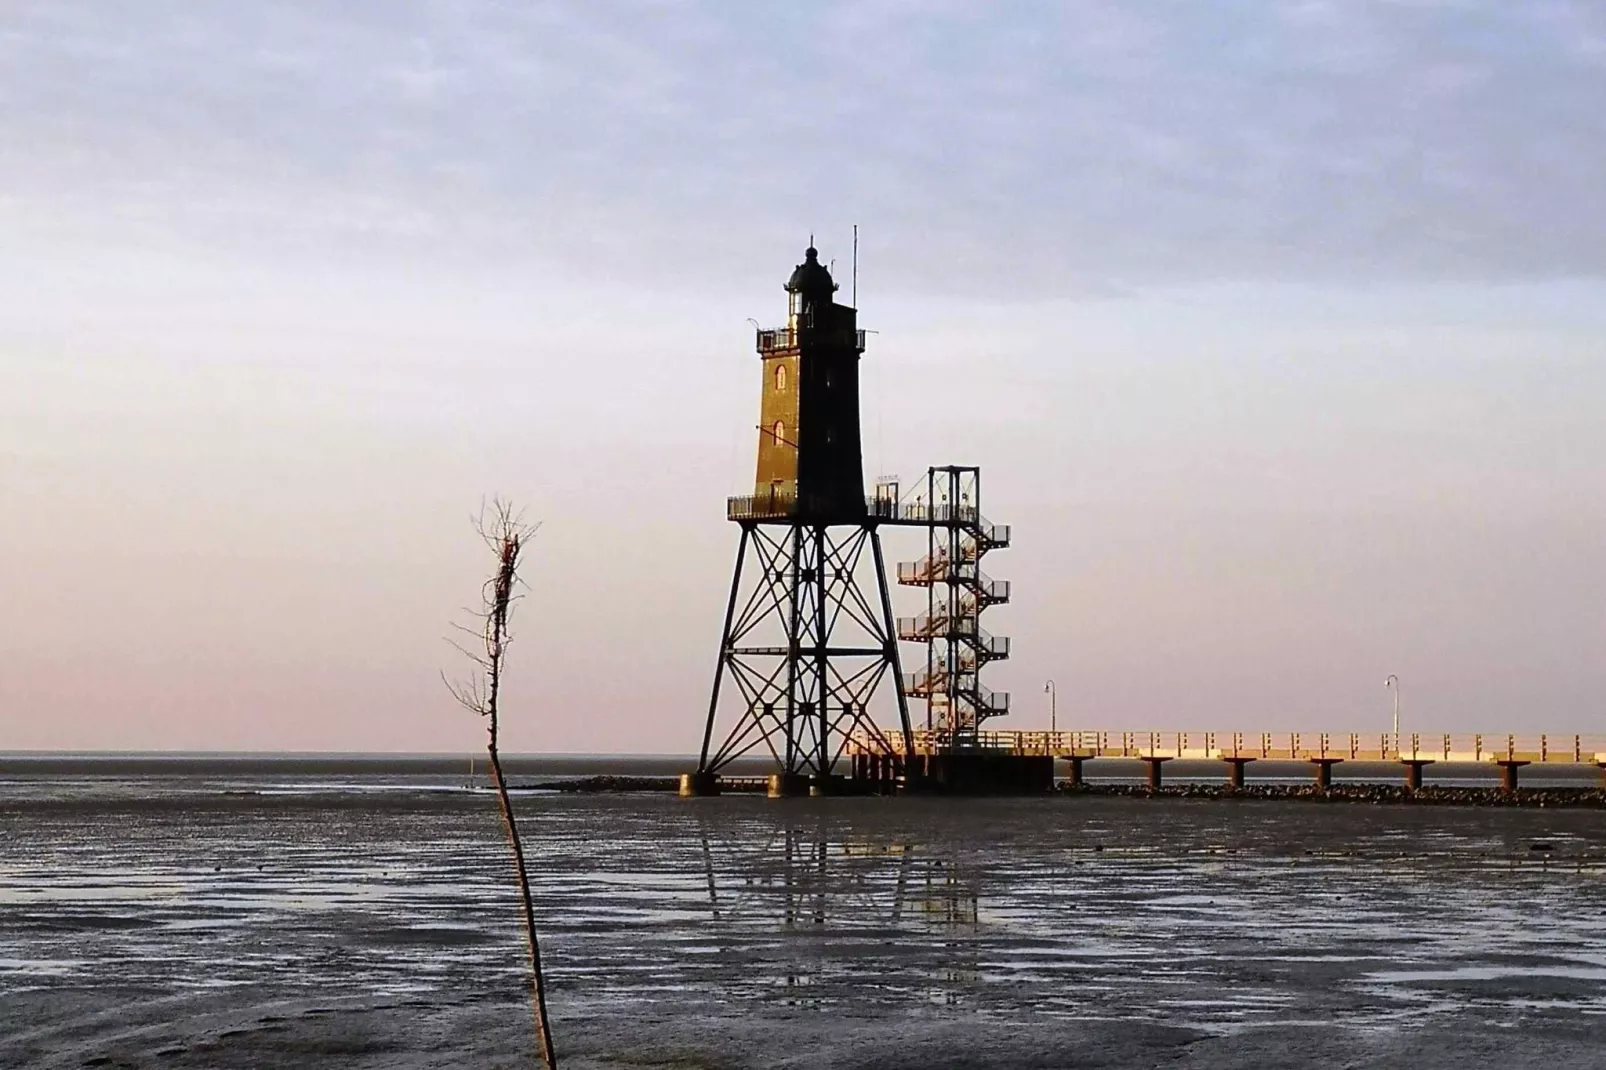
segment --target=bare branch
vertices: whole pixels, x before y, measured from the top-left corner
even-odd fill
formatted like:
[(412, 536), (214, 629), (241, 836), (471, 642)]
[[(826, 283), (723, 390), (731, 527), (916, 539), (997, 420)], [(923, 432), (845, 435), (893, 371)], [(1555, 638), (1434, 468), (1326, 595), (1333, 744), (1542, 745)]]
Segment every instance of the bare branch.
[(447, 641), (482, 673), (456, 682), (442, 673), (443, 683), (460, 706), (487, 719), (487, 749), (521, 894), (533, 986), (533, 1009), (539, 1047), (546, 1070), (558, 1070), (546, 1009), (545, 990), (531, 893), (522, 842), (499, 756), (499, 713), (502, 674), (511, 640), (510, 619), (528, 587), (518, 574), (523, 550), (538, 528), (524, 522), (523, 515), (498, 496), (488, 504), (483, 502), (474, 523), (477, 533), (496, 558), (496, 568), (481, 590), (481, 608), (464, 612), (474, 626), (453, 622), (453, 628), (484, 646), (483, 656), (448, 637)]
[(468, 711), (482, 716), (486, 714), (482, 695), (477, 680), (455, 681), (447, 678), (443, 670), (440, 677), (454, 699)]

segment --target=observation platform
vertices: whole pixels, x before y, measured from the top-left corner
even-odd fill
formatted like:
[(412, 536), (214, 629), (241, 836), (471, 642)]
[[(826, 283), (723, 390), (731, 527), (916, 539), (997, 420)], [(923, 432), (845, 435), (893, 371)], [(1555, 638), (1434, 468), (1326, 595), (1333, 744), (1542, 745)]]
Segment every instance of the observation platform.
[[(888, 498), (865, 497), (865, 513), (837, 517), (817, 515), (819, 511), (810, 508), (808, 502), (788, 493), (770, 493), (762, 495), (735, 496), (727, 498), (727, 519), (731, 521), (789, 524), (814, 521), (830, 524), (858, 523), (926, 528), (959, 526), (974, 536), (983, 550), (1000, 549), (1010, 546), (1011, 526), (990, 523), (975, 507), (904, 502)], [(1007, 585), (1001, 593), (1007, 599)]]
[(799, 328), (785, 326), (773, 328), (759, 328), (756, 333), (756, 351), (762, 354), (796, 351), (806, 341), (825, 347), (850, 348), (860, 353), (866, 350), (867, 331), (862, 329), (851, 329)]

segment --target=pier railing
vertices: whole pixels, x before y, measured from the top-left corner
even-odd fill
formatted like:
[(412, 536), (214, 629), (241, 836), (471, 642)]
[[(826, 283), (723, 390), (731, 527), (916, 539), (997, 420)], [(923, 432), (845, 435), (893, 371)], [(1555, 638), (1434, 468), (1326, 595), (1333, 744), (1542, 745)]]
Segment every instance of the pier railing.
[[(1404, 761), (1439, 762), (1511, 762), (1606, 765), (1606, 735), (1518, 734), (1425, 734), (1292, 732), (1287, 733), (1079, 731), (979, 731), (966, 748), (1014, 754), (1086, 758), (1134, 758)], [(950, 749), (945, 734), (919, 729), (913, 733), (914, 754), (932, 754)], [(885, 753), (885, 743), (856, 735), (849, 740), (849, 749), (869, 753)], [(886, 734), (895, 754), (904, 751), (901, 734)]]

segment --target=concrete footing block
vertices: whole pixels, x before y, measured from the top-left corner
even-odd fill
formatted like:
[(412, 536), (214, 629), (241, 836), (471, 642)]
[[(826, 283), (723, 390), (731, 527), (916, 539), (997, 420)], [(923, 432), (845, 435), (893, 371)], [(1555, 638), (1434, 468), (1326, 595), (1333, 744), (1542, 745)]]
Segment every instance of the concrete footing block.
[(811, 782), (808, 776), (797, 774), (776, 773), (769, 776), (767, 780), (766, 793), (770, 799), (780, 798), (805, 797), (811, 794)]
[(694, 772), (682, 774), (680, 779), (679, 792), (680, 797), (716, 796), (720, 794), (719, 776), (711, 772)]

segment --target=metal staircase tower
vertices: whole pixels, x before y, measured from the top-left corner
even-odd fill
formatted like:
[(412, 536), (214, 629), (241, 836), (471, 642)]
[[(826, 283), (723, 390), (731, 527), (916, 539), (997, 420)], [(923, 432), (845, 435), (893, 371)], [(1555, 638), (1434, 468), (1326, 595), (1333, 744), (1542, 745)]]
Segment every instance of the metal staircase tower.
[(904, 511), (923, 513), (928, 532), (928, 553), (922, 560), (898, 564), (897, 579), (901, 585), (927, 588), (928, 610), (922, 615), (897, 619), (898, 639), (926, 645), (926, 667), (905, 677), (905, 693), (926, 700), (926, 727), (948, 748), (961, 749), (976, 745), (982, 722), (1009, 712), (1009, 694), (992, 691), (980, 682), (980, 672), (986, 664), (1009, 657), (1010, 639), (991, 635), (980, 626), (981, 615), (988, 607), (1009, 602), (1010, 582), (991, 579), (980, 567), (987, 552), (1009, 546), (1010, 527), (988, 523), (981, 512), (979, 467), (944, 466), (929, 468), (922, 502)]

